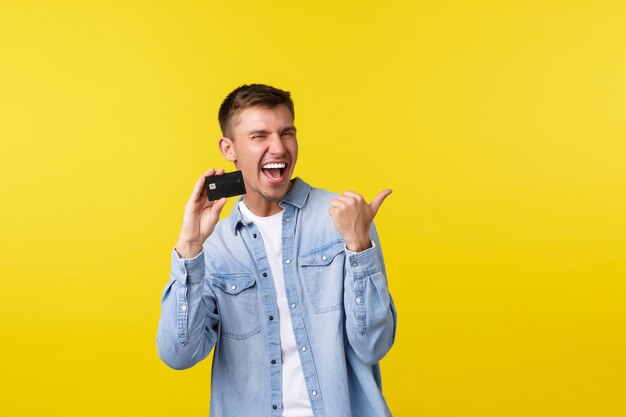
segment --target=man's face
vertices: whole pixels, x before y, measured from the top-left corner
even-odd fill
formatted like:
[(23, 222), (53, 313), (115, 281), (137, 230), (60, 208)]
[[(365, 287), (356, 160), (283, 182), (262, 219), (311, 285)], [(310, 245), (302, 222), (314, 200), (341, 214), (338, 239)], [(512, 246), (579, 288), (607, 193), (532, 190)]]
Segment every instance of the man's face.
[(277, 202), (285, 196), (290, 187), (290, 180), (298, 157), (298, 146), (293, 118), (287, 106), (279, 105), (272, 108), (262, 107), (254, 107), (246, 108), (233, 119), (232, 141), (233, 159), (237, 168), (242, 171), (247, 192), (245, 197), (246, 201), (256, 205)]

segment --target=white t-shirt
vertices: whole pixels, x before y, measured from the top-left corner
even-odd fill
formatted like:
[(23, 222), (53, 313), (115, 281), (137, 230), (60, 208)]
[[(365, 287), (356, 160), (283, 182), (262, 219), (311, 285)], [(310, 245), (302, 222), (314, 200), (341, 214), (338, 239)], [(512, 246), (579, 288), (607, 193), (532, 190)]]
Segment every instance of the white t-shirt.
[(272, 274), (275, 288), (279, 315), (282, 367), (283, 417), (314, 417), (305, 383), (304, 376), (296, 343), (285, 289), (282, 265), (282, 211), (267, 217), (260, 217), (253, 214), (245, 205), (242, 200), (239, 204), (239, 208), (244, 218), (254, 223), (261, 234)]

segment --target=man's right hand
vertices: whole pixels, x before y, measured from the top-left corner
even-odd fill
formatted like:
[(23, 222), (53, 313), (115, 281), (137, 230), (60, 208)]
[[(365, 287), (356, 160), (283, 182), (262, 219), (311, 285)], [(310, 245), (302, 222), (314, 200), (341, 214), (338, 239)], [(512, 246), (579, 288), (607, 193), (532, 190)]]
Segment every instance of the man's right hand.
[(220, 212), (228, 199), (222, 198), (212, 203), (208, 199), (206, 190), (204, 186), (206, 178), (215, 175), (220, 175), (224, 174), (224, 169), (215, 170), (211, 168), (200, 177), (195, 184), (192, 194), (185, 206), (182, 229), (178, 241), (175, 248), (180, 257), (187, 259), (197, 256), (202, 250), (202, 246), (205, 241), (213, 231), (219, 219)]

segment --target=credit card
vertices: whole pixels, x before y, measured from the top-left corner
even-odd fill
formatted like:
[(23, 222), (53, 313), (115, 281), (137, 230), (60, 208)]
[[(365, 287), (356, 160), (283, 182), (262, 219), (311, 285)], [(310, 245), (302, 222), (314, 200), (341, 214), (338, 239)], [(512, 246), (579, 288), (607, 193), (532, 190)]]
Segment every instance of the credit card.
[(206, 188), (209, 201), (216, 201), (223, 197), (230, 197), (245, 194), (246, 191), (241, 171), (233, 171), (235, 172), (226, 173), (222, 175), (216, 175), (210, 176), (205, 179), (205, 188)]

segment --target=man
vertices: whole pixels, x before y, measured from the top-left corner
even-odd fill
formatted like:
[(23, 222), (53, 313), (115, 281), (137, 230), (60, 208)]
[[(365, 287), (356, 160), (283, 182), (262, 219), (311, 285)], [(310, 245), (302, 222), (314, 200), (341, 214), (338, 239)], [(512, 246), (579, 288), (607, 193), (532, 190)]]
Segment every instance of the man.
[(298, 153), (293, 104), (289, 93), (266, 85), (255, 84), (239, 87), (227, 96), (218, 113), (223, 136), (219, 140), (220, 152), (242, 172), (247, 193), (238, 200), (228, 218), (218, 222), (226, 198), (209, 203), (204, 185), (206, 177), (224, 174), (224, 169), (210, 169), (199, 178), (185, 207), (182, 230), (172, 256), (171, 276), (163, 294), (157, 344), (160, 358), (175, 370), (189, 368), (205, 358), (215, 345), (212, 372), (210, 416), (217, 417), (283, 416), (288, 417), (378, 417), (391, 415), (382, 395), (379, 362), (392, 346), (395, 336), (396, 312), (387, 287), (385, 267), (373, 219), (390, 190), (383, 191), (369, 204), (358, 194), (349, 191), (339, 195), (311, 187), (299, 178), (291, 179)]

